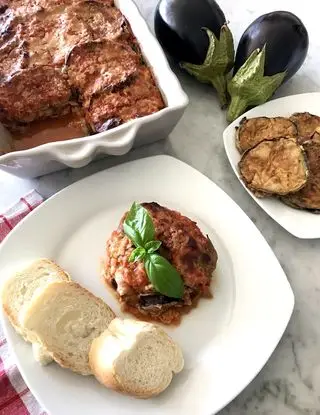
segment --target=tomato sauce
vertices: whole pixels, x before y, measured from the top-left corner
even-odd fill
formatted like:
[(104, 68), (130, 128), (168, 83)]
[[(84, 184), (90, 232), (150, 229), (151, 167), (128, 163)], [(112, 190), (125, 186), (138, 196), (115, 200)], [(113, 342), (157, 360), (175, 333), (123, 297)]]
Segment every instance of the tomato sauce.
[(83, 117), (78, 114), (72, 113), (55, 119), (34, 121), (20, 132), (16, 132), (12, 134), (12, 151), (17, 151), (30, 149), (46, 143), (68, 140), (85, 136), (89, 134), (88, 130)]

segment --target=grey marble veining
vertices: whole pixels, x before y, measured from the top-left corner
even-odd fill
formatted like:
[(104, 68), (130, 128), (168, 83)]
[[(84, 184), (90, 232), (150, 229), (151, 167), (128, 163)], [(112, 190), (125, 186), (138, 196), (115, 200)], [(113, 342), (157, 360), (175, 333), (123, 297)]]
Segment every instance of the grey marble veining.
[[(222, 411), (220, 415), (245, 415), (262, 414), (286, 415), (303, 414), (320, 415), (320, 240), (300, 240), (287, 233), (261, 210), (241, 186), (231, 170), (223, 148), (222, 133), (226, 126), (225, 112), (220, 110), (214, 91), (208, 86), (199, 84), (189, 76), (177, 70), (177, 74), (190, 98), (190, 104), (183, 118), (171, 135), (166, 140), (138, 149), (123, 157), (101, 160), (82, 169), (76, 170), (66, 170), (34, 180), (23, 180), (0, 172), (0, 211), (27, 190), (35, 187), (43, 195), (47, 197), (64, 187), (81, 178), (110, 166), (129, 160), (164, 153), (172, 155), (190, 164), (210, 178), (226, 191), (241, 207), (249, 216), (265, 237), (282, 265), (289, 279), (295, 294), (296, 302), (294, 313), (285, 334), (270, 360), (252, 383), (231, 403)], [(281, 88), (274, 98), (304, 92), (320, 91), (320, 48), (319, 25), (315, 0), (296, 1), (290, 0), (269, 0), (265, 2), (254, 0), (220, 0), (219, 4), (225, 12), (237, 42), (247, 26), (253, 19), (266, 12), (274, 10), (289, 10), (295, 13), (304, 21), (310, 36), (310, 46), (309, 55), (303, 67), (296, 76)], [(138, 5), (151, 27), (156, 0), (138, 0)]]

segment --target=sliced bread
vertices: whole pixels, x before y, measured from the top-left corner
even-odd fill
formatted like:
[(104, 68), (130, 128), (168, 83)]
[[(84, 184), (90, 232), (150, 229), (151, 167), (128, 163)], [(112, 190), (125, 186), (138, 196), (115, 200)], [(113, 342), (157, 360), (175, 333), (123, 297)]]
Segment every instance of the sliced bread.
[(25, 309), (21, 321), (21, 323), (25, 329), (32, 333), (33, 339), (43, 345), (49, 352), (55, 361), (63, 367), (68, 368), (75, 372), (85, 375), (91, 375), (88, 356), (92, 341), (104, 331), (115, 316), (112, 310), (105, 304), (103, 300), (95, 296), (77, 283), (64, 281), (49, 283), (43, 290), (39, 290), (36, 295)]
[(34, 358), (40, 365), (45, 366), (53, 362), (53, 360), (50, 353), (48, 352), (44, 346), (37, 342), (33, 342), (35, 343), (32, 343), (32, 349)]
[(32, 299), (36, 291), (44, 287), (50, 282), (57, 281), (70, 280), (70, 276), (52, 261), (48, 259), (38, 259), (26, 268), (19, 272), (5, 282), (3, 286), (1, 295), (2, 299), (3, 310), (8, 317), (11, 323), (18, 333), (22, 335), (27, 341), (30, 341), (28, 333), (20, 324), (20, 316), (23, 308), (27, 306)]
[(92, 371), (100, 383), (114, 390), (141, 398), (148, 398), (157, 395), (166, 389), (171, 382), (174, 373), (178, 373), (183, 369), (184, 361), (181, 349), (162, 329), (154, 324), (131, 320), (123, 320), (116, 318), (110, 324), (108, 329), (92, 342), (89, 355), (89, 360)]

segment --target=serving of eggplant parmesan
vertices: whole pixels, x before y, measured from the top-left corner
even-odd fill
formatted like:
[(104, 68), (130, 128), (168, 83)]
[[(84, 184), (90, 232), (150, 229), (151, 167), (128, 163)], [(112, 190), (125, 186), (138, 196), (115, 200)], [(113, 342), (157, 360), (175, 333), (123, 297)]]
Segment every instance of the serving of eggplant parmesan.
[[(150, 69), (143, 58), (140, 48), (128, 22), (119, 9), (115, 7), (112, 0), (1, 0), (0, 8), (0, 121), (13, 135), (14, 149), (24, 149), (55, 140), (57, 136), (63, 139), (80, 137), (104, 131), (136, 118), (151, 114), (164, 108), (165, 104)], [(29, 137), (29, 140), (23, 140), (20, 136)]]
[(236, 129), (236, 137), (235, 144), (241, 155), (241, 159), (239, 163), (239, 173), (245, 185), (258, 197), (275, 196), (291, 207), (316, 213), (320, 212), (320, 117), (309, 113), (293, 113), (289, 118), (279, 117), (272, 118), (262, 117), (248, 119), (244, 118)]
[[(104, 267), (104, 278), (106, 283), (116, 294), (124, 310), (139, 318), (169, 324), (176, 324), (180, 322), (181, 316), (195, 306), (201, 297), (212, 298), (212, 293), (210, 288), (217, 262), (217, 253), (212, 243), (208, 237), (203, 235), (196, 223), (178, 212), (162, 206), (154, 202), (141, 204), (137, 215), (133, 219), (131, 210), (124, 214), (117, 229), (113, 231), (106, 245), (106, 255)], [(148, 241), (144, 246), (141, 238), (136, 245), (137, 230), (131, 231), (140, 220), (143, 232), (149, 226), (150, 234), (155, 241)], [(132, 219), (128, 229), (128, 219), (130, 215)], [(141, 212), (146, 217), (141, 220)], [(136, 260), (132, 260), (136, 251)]]

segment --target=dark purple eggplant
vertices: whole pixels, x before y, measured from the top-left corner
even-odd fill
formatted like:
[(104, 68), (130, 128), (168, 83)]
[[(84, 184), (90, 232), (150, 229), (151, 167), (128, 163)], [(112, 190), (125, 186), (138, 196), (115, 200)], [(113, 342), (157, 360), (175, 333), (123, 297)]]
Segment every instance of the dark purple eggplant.
[(252, 53), (257, 48), (262, 49), (266, 44), (266, 54), (264, 72), (265, 76), (271, 76), (281, 72), (286, 72), (284, 81), (288, 80), (296, 73), (303, 63), (307, 54), (309, 43), (308, 32), (300, 19), (292, 13), (284, 11), (276, 11), (264, 15), (256, 19), (246, 30), (241, 37), (237, 50), (234, 68), (234, 75), (238, 71)]
[(202, 64), (205, 59), (209, 45), (208, 37), (202, 28), (208, 28), (219, 38), (221, 28), (226, 21), (225, 15), (217, 3), (213, 0), (163, 0), (158, 3), (155, 15), (155, 33), (161, 45), (173, 58), (179, 62), (185, 61), (195, 64)]
[(180, 64), (182, 68), (202, 82), (210, 83), (217, 89), (222, 106), (226, 104), (226, 74), (230, 72), (234, 61), (234, 51), (232, 34), (225, 23), (226, 19), (224, 14), (217, 3), (213, 0), (160, 0), (157, 7), (155, 15), (155, 32), (160, 44), (170, 56)]
[(299, 18), (290, 12), (276, 11), (264, 15), (256, 19), (246, 30), (240, 40), (237, 50), (232, 80), (228, 83), (228, 91), (231, 97), (231, 101), (227, 116), (228, 120), (232, 121), (242, 114), (248, 107), (262, 104), (268, 100), (279, 86), (293, 76), (302, 65), (306, 57), (309, 43), (308, 32)]

